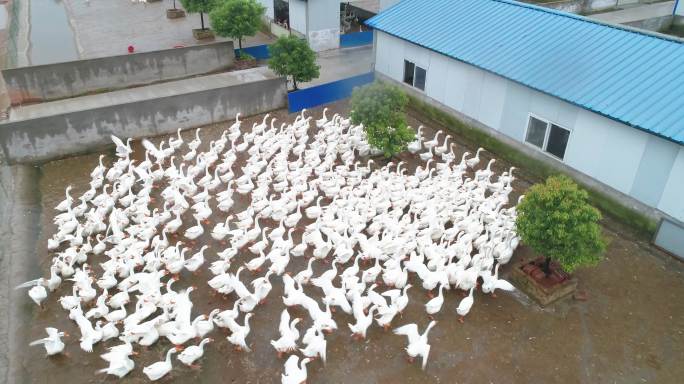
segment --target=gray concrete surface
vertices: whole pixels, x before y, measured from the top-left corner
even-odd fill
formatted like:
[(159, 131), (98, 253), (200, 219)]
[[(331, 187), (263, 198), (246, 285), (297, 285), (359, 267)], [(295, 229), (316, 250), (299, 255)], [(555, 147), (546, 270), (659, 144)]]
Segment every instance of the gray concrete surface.
[(365, 46), (363, 47), (340, 49), (317, 53), (317, 64), (320, 65), (320, 77), (310, 82), (299, 84), (302, 89), (318, 85), (369, 72), (372, 70), (373, 61), (372, 46)]
[(21, 107), (11, 111), (10, 121), (0, 125), (0, 159), (10, 163), (37, 162), (91, 151), (111, 142), (109, 135), (136, 138), (174, 132), (179, 128), (184, 129), (231, 119), (239, 112), (246, 116), (284, 107), (287, 100), (284, 78), (277, 77), (265, 66), (241, 71), (230, 72), (94, 95), (56, 101)]
[(28, 67), (9, 69), (1, 71), (13, 105), (35, 101), (45, 101), (77, 96), (98, 91), (118, 89), (209, 73), (227, 69), (233, 64), (235, 56), (232, 41), (211, 44), (107, 57)]
[(16, 166), (0, 166), (0, 245), (0, 309), (0, 370), (0, 383), (19, 383), (16, 370), (17, 366), (14, 352), (24, 342), (28, 331), (20, 319), (30, 315), (33, 308), (15, 304), (23, 301), (26, 294), (25, 290), (14, 290), (13, 287), (42, 273), (36, 247), (36, 237), (42, 232), (39, 225), (40, 211), (40, 196), (37, 185), (40, 172), (38, 168), (24, 165)]
[[(184, 18), (171, 20), (166, 18), (165, 11), (173, 5), (171, 0), (149, 3), (140, 3), (128, 1), (96, 0), (63, 0), (70, 23), (74, 31), (80, 58), (89, 58), (125, 54), (128, 45), (133, 45), (137, 51), (151, 51), (170, 48), (181, 45), (186, 46), (199, 44), (192, 36), (192, 29), (200, 28), (200, 14), (191, 14)], [(273, 41), (271, 37), (260, 32), (254, 36), (243, 39), (243, 47), (258, 45)], [(205, 25), (209, 26), (208, 18), (205, 14)], [(232, 40), (217, 37), (216, 41)], [(179, 8), (181, 1), (176, 1)]]
[(657, 32), (663, 31), (669, 29), (673, 22), (673, 16), (669, 15), (642, 20), (625, 23), (623, 25), (645, 30)]
[(590, 15), (590, 17), (607, 23), (616, 24), (626, 24), (635, 26), (631, 23), (652, 19), (670, 16), (672, 15), (674, 5), (674, 1), (668, 1), (649, 4), (644, 4), (610, 12), (600, 13)]

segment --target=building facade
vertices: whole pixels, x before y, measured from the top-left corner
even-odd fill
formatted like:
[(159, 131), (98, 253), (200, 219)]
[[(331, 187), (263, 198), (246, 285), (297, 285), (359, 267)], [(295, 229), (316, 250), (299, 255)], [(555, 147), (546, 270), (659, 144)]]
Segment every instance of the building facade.
[[(339, 48), (340, 42), (340, 0), (316, 0), (312, 1), (302, 0), (287, 0), (286, 2), (288, 9), (289, 20), (287, 22), (288, 27), (297, 35), (306, 38), (309, 44), (314, 51), (324, 51)], [(258, 0), (266, 9), (266, 17), (272, 22), (280, 17), (276, 14), (276, 7), (275, 0)], [(283, 29), (279, 26), (272, 26), (272, 33), (281, 34), (274, 29)]]
[[(657, 131), (655, 126), (636, 127), (619, 120), (609, 104), (603, 110), (590, 103), (571, 102), (556, 95), (571, 97), (571, 92), (562, 93), (584, 79), (552, 75), (553, 67), (526, 68), (523, 61), (536, 53), (526, 52), (524, 35), (511, 41), (518, 44), (520, 63), (508, 62), (504, 71), (497, 61), (516, 60), (516, 54), (490, 54), (492, 47), (476, 47), (477, 41), (449, 46), (436, 43), (432, 39), (459, 39), (458, 33), (448, 34), (448, 25), (429, 34), (425, 25), (406, 27), (407, 15), (424, 11), (421, 0), (406, 0), (368, 22), (375, 30), (375, 70), (379, 77), (392, 80), (414, 94), (486, 130), (512, 145), (571, 174), (582, 181), (611, 195), (623, 203), (654, 218), (663, 219), (656, 243), (676, 255), (684, 257), (684, 149), (681, 140), (684, 124)], [(568, 23), (563, 14), (513, 2), (494, 0), (471, 0), (481, 2), (453, 12), (460, 13), (468, 9), (469, 15), (461, 17), (441, 17), (452, 3), (436, 0), (443, 8), (434, 10), (433, 26), (443, 23), (476, 23), (480, 12), (489, 18), (496, 17), (484, 2), (505, 12), (518, 11), (522, 16), (516, 21), (514, 12), (509, 20), (524, 23), (539, 12), (550, 12), (557, 23)], [(576, 73), (591, 76), (592, 60), (576, 56), (590, 51), (576, 44), (575, 60), (567, 65), (585, 65)], [(684, 108), (680, 90), (674, 87), (671, 102), (652, 108), (665, 108), (679, 114)], [(609, 79), (613, 74), (602, 68), (605, 73), (595, 76), (614, 92), (630, 83), (614, 84)], [(591, 24), (585, 33), (603, 33), (602, 28), (614, 28), (589, 22), (574, 15), (572, 22)], [(529, 33), (526, 38), (534, 39), (533, 44), (545, 44), (544, 39)], [(480, 39), (482, 44), (498, 44), (497, 37)], [(684, 54), (684, 47), (662, 47)], [(597, 95), (587, 98), (604, 104)], [(659, 84), (657, 77), (643, 80)], [(552, 84), (555, 90), (549, 91), (545, 84)], [(522, 32), (525, 26), (513, 26)], [(554, 61), (551, 56), (539, 60)], [(629, 108), (618, 113), (630, 114)], [(655, 113), (647, 108), (643, 113)], [(586, 35), (577, 38), (592, 38)]]

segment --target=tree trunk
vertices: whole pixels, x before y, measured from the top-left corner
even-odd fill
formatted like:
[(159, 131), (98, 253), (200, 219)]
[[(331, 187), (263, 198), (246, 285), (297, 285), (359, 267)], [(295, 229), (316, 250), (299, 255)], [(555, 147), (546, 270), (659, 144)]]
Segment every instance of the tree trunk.
[(242, 53), (242, 42), (241, 38), (237, 39), (239, 40), (239, 46), (240, 56)]
[(547, 278), (551, 273), (551, 269), (550, 267), (551, 259), (550, 257), (546, 257), (544, 264), (542, 268)]
[(176, 10), (177, 9), (176, 4), (176, 0), (174, 0), (173, 3), (173, 9)]
[(203, 30), (207, 29), (205, 27), (204, 21), (203, 12), (200, 12), (201, 20), (201, 29)]
[(297, 91), (298, 89), (296, 79), (293, 75), (293, 87), (294, 89), (292, 90)]

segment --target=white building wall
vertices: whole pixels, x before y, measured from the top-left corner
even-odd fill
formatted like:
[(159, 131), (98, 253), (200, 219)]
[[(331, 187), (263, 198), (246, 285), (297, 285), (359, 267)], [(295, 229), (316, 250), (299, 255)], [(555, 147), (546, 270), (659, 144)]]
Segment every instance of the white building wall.
[(639, 166), (645, 146), (649, 138), (647, 134), (596, 114), (582, 109), (579, 113), (576, 124), (572, 127), (572, 133), (569, 140), (565, 162), (574, 168), (624, 193), (629, 194)]
[(275, 19), (274, 18), (274, 0), (258, 0), (258, 2), (266, 8), (265, 16), (271, 20)]
[(679, 220), (684, 221), (684, 147), (679, 149), (679, 151), (672, 168), (658, 207), (662, 211), (667, 213)]
[(289, 0), (289, 10), (290, 28), (300, 33), (305, 36), (307, 35), (307, 2), (302, 0)]
[(340, 4), (339, 0), (319, 0), (313, 1), (309, 0), (307, 6), (308, 6), (307, 21), (307, 38), (312, 49), (317, 52), (339, 48), (340, 34), (340, 12), (339, 10)]
[(684, 1), (682, 0), (678, 0), (675, 5), (676, 7), (674, 11), (675, 15), (682, 16), (684, 16)]
[[(638, 130), (507, 79), (378, 31), (376, 35), (376, 70), (398, 82), (403, 82), (403, 59), (412, 61), (427, 70), (425, 94), (445, 105), (502, 133), (519, 141), (523, 141), (530, 113), (571, 130), (571, 134), (563, 163), (629, 196), (636, 182), (647, 182), (641, 179), (637, 180), (637, 173), (647, 144), (654, 136)], [(664, 192), (657, 208), (679, 219), (684, 221), (684, 149), (681, 149)], [(653, 202), (641, 201), (653, 207)], [(662, 189), (662, 185), (652, 187)], [(663, 163), (663, 167), (671, 166)]]

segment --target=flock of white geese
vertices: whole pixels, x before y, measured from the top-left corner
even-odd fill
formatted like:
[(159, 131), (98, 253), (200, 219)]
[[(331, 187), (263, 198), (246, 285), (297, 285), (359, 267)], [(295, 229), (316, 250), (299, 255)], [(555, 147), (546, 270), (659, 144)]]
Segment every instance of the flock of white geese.
[[(363, 338), (372, 324), (388, 329), (408, 305), (409, 274), (415, 274), (421, 288), (438, 293), (424, 305), (429, 318), (442, 310), (445, 290), (461, 289), (465, 296), (454, 310), (462, 322), (473, 304), (473, 291), (479, 286), (484, 293), (515, 289), (498, 275), (498, 268), (509, 261), (519, 241), (514, 229), (516, 207), (508, 208), (513, 169), (495, 177), (490, 164), (478, 167), (480, 150), (471, 159), (466, 152), (458, 163), (448, 137), (440, 144), (441, 131), (430, 140), (422, 137), (422, 128), (408, 148), (423, 161), (411, 175), (401, 162), (381, 167), (355, 159), (377, 154), (367, 143), (363, 129), (339, 115), (313, 120), (302, 111), (292, 124), (276, 127), (267, 117), (246, 131), (239, 118), (202, 152), (199, 128), (191, 142), (175, 136), (158, 146), (144, 139), (145, 161), (131, 160), (130, 139), (124, 143), (112, 135), (118, 159), (107, 168), (101, 160), (91, 173), (90, 189), (76, 199), (66, 189), (66, 199), (56, 206), (56, 232), (47, 243), (53, 256), (49, 276), (20, 285), (39, 306), (64, 280), (72, 284), (71, 295), (59, 297), (59, 303), (80, 330), (80, 348), (91, 353), (95, 344), (111, 339), (121, 340), (101, 356), (109, 365), (97, 372), (123, 377), (135, 368), (133, 345), (149, 346), (166, 337), (172, 345), (164, 359), (141, 369), (150, 380), (158, 380), (173, 370), (172, 354), (183, 364), (196, 367), (216, 326), (230, 331), (227, 341), (241, 351), (249, 351), (250, 318), (270, 294), (274, 280), (283, 285), (285, 306), (277, 326), (281, 337), (270, 342), (280, 357), (289, 353), (282, 375), (282, 383), (305, 383), (309, 361), (326, 358), (326, 333), (349, 329), (355, 338)], [(235, 296), (233, 308), (217, 308), (209, 314), (193, 316), (192, 287), (175, 292), (173, 283), (204, 267), (214, 276), (206, 282), (218, 294)], [(417, 324), (400, 325), (393, 333), (406, 336), (408, 359), (421, 358), (424, 370), (429, 354), (428, 332), (436, 323), (433, 319), (422, 333)], [(47, 327), (47, 337), (30, 344), (44, 346), (48, 356), (64, 351), (63, 332)], [(313, 325), (300, 336), (299, 318), (292, 319), (287, 309), (298, 306), (307, 313)], [(307, 268), (299, 271), (288, 269), (292, 258), (308, 257)], [(353, 323), (338, 325), (333, 314), (339, 310), (353, 317)], [(216, 260), (204, 261), (207, 244), (221, 249)], [(326, 272), (314, 277), (312, 263), (321, 263)], [(251, 281), (240, 273), (245, 269), (254, 273)], [(301, 231), (301, 242), (293, 241), (293, 232)], [(249, 204), (234, 204), (234, 198), (246, 200)]]

